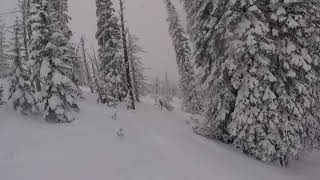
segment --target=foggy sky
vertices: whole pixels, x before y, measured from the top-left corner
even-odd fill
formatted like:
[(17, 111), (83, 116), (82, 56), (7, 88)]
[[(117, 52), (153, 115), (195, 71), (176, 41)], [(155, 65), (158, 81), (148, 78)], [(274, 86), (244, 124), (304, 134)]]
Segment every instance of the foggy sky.
[[(125, 16), (129, 28), (132, 34), (136, 35), (140, 38), (139, 42), (147, 52), (141, 56), (146, 67), (151, 68), (147, 73), (148, 78), (153, 78), (157, 76), (163, 77), (167, 71), (170, 79), (176, 81), (178, 80), (176, 60), (173, 46), (168, 30), (168, 23), (166, 22), (167, 14), (163, 0), (125, 0), (126, 13)], [(92, 44), (97, 49), (97, 43), (95, 37), (95, 33), (97, 28), (95, 12), (96, 8), (95, 4), (95, 0), (69, 0), (70, 12), (72, 19), (70, 23), (72, 29), (75, 34), (73, 40), (77, 42), (80, 36), (85, 35), (89, 47)], [(11, 11), (15, 8), (16, 0), (0, 0), (0, 13)], [(7, 16), (7, 20), (9, 25), (14, 16), (13, 14)], [(178, 0), (174, 0), (175, 5), (180, 9), (182, 8)], [(114, 0), (115, 9), (118, 9), (118, 0)]]

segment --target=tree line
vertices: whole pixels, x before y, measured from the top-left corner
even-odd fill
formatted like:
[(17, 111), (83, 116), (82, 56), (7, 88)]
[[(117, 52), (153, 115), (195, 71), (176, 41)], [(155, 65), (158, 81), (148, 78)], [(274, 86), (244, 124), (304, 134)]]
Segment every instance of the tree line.
[(98, 53), (93, 48), (89, 54), (85, 40), (82, 36), (78, 44), (72, 43), (71, 38), (73, 34), (68, 24), (71, 19), (68, 13), (68, 0), (18, 0), (19, 13), (10, 31), (12, 39), (6, 39), (7, 35), (5, 23), (0, 22), (0, 60), (1, 76), (9, 78), (9, 98), (13, 104), (14, 109), (25, 115), (39, 113), (44, 115), (46, 120), (59, 123), (72, 122), (80, 109), (77, 102), (83, 96), (80, 86), (88, 86), (91, 92), (99, 95), (98, 102), (112, 106), (120, 102), (127, 102), (128, 108), (135, 109), (135, 103), (140, 101), (140, 96), (144, 95), (147, 85), (146, 78), (144, 74), (145, 68), (139, 55), (145, 51), (139, 46), (137, 37), (129, 33), (129, 29), (126, 25), (124, 13), (124, 1), (119, 1), (120, 10), (119, 17), (113, 7), (112, 1), (96, 0), (97, 10), (97, 23), (98, 29), (96, 36), (99, 46)]

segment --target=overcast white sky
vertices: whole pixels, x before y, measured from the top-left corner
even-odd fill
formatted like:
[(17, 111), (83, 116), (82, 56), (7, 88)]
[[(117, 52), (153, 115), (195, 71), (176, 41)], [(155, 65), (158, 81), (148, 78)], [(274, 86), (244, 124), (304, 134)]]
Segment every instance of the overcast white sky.
[[(150, 78), (154, 78), (156, 76), (164, 76), (165, 72), (168, 72), (170, 79), (177, 81), (178, 77), (174, 51), (168, 31), (168, 25), (166, 21), (167, 14), (163, 0), (126, 0), (126, 15), (127, 23), (132, 33), (140, 37), (140, 43), (147, 52), (147, 53), (142, 56), (144, 64), (151, 69), (147, 74)], [(96, 41), (94, 36), (96, 31), (95, 0), (69, 0), (70, 14), (72, 18), (71, 25), (72, 29), (75, 34), (75, 40), (81, 35), (84, 35), (89, 43), (96, 47)], [(0, 0), (0, 13), (3, 12), (11, 11), (15, 8), (16, 0)], [(180, 12), (181, 6), (178, 0), (173, 0)], [(117, 8), (118, 4), (118, 0), (114, 0), (114, 4)], [(8, 19), (15, 15), (9, 15)]]

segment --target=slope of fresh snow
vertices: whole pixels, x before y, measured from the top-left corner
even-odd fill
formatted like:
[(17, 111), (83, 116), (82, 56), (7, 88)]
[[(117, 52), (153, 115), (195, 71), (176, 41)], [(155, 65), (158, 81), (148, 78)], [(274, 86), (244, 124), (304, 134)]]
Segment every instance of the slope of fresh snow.
[[(0, 106), (0, 180), (134, 180), (207, 180), (211, 179), (222, 180), (235, 180), (320, 180), (320, 153), (315, 153), (298, 162), (292, 164), (290, 168), (286, 169), (264, 164), (247, 157), (225, 145), (212, 141), (196, 135), (187, 127), (185, 120), (188, 116), (178, 110), (171, 112), (161, 111), (152, 105), (152, 99), (146, 99), (145, 103), (139, 104), (137, 112), (127, 112), (123, 106), (116, 109), (108, 109), (101, 105), (96, 104), (95, 97), (87, 92), (86, 99), (80, 103), (81, 109), (78, 120), (71, 124), (49, 124), (43, 121), (38, 117), (24, 117), (14, 112), (10, 106)], [(120, 138), (117, 134), (120, 128), (124, 129), (124, 136)], [(117, 119), (112, 117), (117, 113)]]

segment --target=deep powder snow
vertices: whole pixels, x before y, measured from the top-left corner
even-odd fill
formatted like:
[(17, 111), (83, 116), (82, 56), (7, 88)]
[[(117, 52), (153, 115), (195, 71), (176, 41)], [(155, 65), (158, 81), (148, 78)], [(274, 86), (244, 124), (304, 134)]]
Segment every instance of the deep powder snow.
[[(123, 107), (111, 109), (96, 103), (96, 97), (87, 93), (86, 99), (80, 103), (81, 109), (78, 120), (70, 124), (52, 124), (42, 121), (40, 117), (25, 117), (18, 114), (8, 105), (0, 107), (0, 180), (100, 180), (104, 179), (109, 180), (210, 180), (214, 179), (219, 180), (268, 180), (272, 179), (291, 180), (318, 180), (320, 176), (320, 153), (315, 153), (300, 161), (292, 163), (288, 170), (275, 166), (264, 164), (248, 157), (228, 146), (204, 138), (194, 134), (186, 124), (187, 114), (180, 112), (178, 107), (174, 112), (161, 111), (154, 106), (151, 99), (145, 99), (136, 112), (129, 112)], [(120, 131), (125, 136), (118, 136)]]

